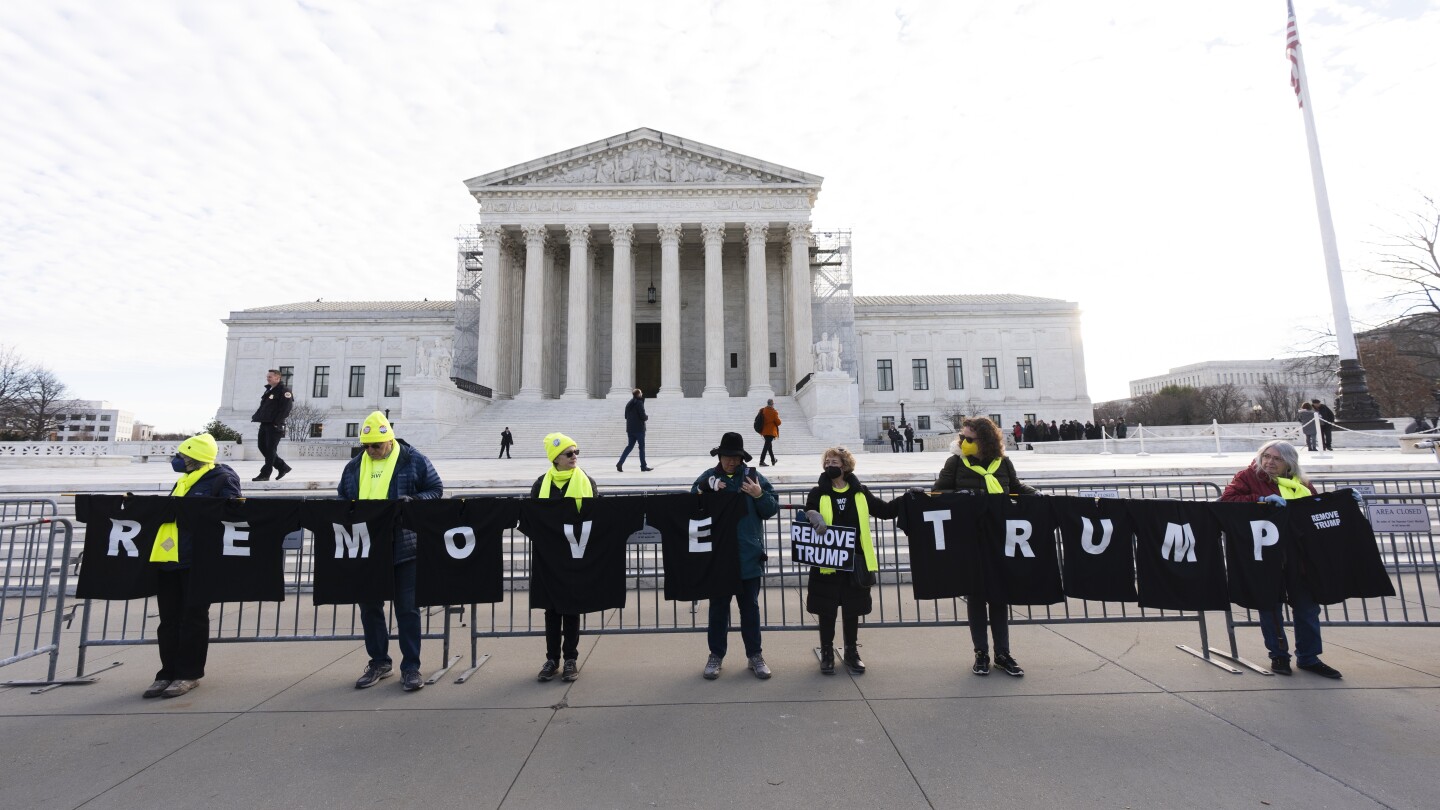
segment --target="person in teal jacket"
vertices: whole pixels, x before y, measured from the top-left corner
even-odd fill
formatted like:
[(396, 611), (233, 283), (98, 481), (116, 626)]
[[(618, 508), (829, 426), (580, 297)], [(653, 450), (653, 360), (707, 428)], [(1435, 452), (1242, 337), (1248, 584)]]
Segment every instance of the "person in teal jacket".
[[(764, 564), (766, 560), (763, 521), (778, 514), (778, 500), (771, 483), (755, 469), (745, 465), (753, 458), (744, 450), (742, 435), (728, 431), (710, 454), (718, 457), (717, 465), (701, 474), (692, 485), (692, 493), (729, 492), (746, 499), (747, 512), (737, 525), (737, 544), (740, 561), (740, 576), (734, 595), (739, 606), (742, 636), (749, 668), (758, 679), (769, 679), (772, 673), (762, 656), (759, 605), (759, 598)], [(710, 599), (708, 641), (710, 654), (702, 676), (711, 680), (718, 679), (727, 650), (730, 625), (730, 599)]]

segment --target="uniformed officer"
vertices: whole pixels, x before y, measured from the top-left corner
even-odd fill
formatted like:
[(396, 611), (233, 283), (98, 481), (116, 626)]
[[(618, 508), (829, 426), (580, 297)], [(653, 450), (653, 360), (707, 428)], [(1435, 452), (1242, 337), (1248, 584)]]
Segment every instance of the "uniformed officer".
[(282, 479), (292, 468), (278, 456), (278, 445), (284, 434), (284, 426), (293, 405), (293, 394), (284, 384), (278, 369), (269, 369), (266, 376), (267, 383), (258, 408), (250, 421), (259, 423), (257, 445), (265, 461), (260, 472), (252, 481), (269, 481), (273, 467), (277, 472), (276, 480)]

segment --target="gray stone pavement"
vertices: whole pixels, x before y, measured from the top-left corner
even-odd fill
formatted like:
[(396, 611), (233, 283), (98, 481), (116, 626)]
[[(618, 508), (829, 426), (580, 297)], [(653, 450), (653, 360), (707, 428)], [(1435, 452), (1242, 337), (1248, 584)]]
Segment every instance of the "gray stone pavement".
[[(1326, 660), (1346, 674), (1338, 683), (1300, 672), (1289, 678), (1227, 673), (1175, 649), (1178, 643), (1200, 646), (1194, 621), (1174, 623), (1016, 625), (1011, 645), (1028, 674), (971, 676), (966, 628), (861, 628), (868, 674), (822, 676), (812, 653), (814, 631), (767, 632), (764, 646), (776, 677), (760, 682), (746, 671), (737, 633), (719, 681), (699, 677), (706, 653), (703, 633), (581, 636), (582, 676), (572, 684), (535, 682), (544, 642), (535, 637), (479, 640), (488, 661), (466, 684), (453, 683), (460, 666), (417, 694), (403, 693), (394, 677), (365, 692), (351, 686), (367, 660), (361, 642), (212, 644), (207, 677), (194, 693), (172, 701), (139, 698), (158, 664), (154, 647), (113, 647), (92, 651), (91, 669), (121, 660), (93, 685), (63, 687), (37, 695), (23, 689), (0, 689), (0, 808), (691, 807), (845, 805), (863, 807), (971, 807), (981, 805), (1080, 808), (1206, 807), (1434, 808), (1440, 793), (1440, 651), (1435, 628), (1326, 628)], [(1240, 628), (1241, 653), (1264, 660), (1256, 629)], [(6, 679), (37, 675), (43, 662), (31, 661), (0, 670)], [(441, 663), (439, 642), (425, 642), (426, 672)], [(468, 657), (467, 628), (455, 628), (453, 652)], [(1223, 623), (1215, 616), (1210, 638), (1223, 641)], [(63, 669), (74, 670), (68, 642)]]

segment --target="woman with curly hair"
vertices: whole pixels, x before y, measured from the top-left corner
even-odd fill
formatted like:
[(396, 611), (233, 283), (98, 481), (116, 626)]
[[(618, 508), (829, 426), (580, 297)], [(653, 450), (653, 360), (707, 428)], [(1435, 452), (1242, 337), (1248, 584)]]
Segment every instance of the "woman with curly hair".
[[(980, 494), (1037, 494), (1036, 490), (1020, 481), (1011, 460), (1004, 455), (1004, 442), (999, 428), (986, 417), (973, 417), (963, 420), (958, 438), (950, 446), (951, 453), (936, 481), (935, 490), (949, 492), (965, 491)], [(995, 655), (994, 664), (1009, 675), (1020, 677), (1025, 673), (1010, 653), (1008, 630), (1008, 605), (973, 596), (967, 599), (968, 620), (975, 653), (972, 673), (982, 676), (990, 674), (990, 660), (986, 629), (988, 625), (994, 641)]]

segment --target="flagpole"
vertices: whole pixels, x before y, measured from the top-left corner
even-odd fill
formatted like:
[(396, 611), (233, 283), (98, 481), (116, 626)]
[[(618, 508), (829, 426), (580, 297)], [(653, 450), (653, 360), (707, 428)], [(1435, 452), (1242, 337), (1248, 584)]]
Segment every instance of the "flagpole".
[(1337, 375), (1339, 379), (1336, 400), (1336, 422), (1353, 429), (1394, 429), (1390, 423), (1381, 420), (1378, 406), (1369, 393), (1364, 370), (1360, 364), (1349, 313), (1312, 107), (1292, 0), (1286, 0), (1289, 16), (1287, 35), (1287, 53), (1292, 61), (1294, 72), (1292, 83), (1297, 94), (1304, 122), (1317, 210), (1336, 335), (1339, 364)]

